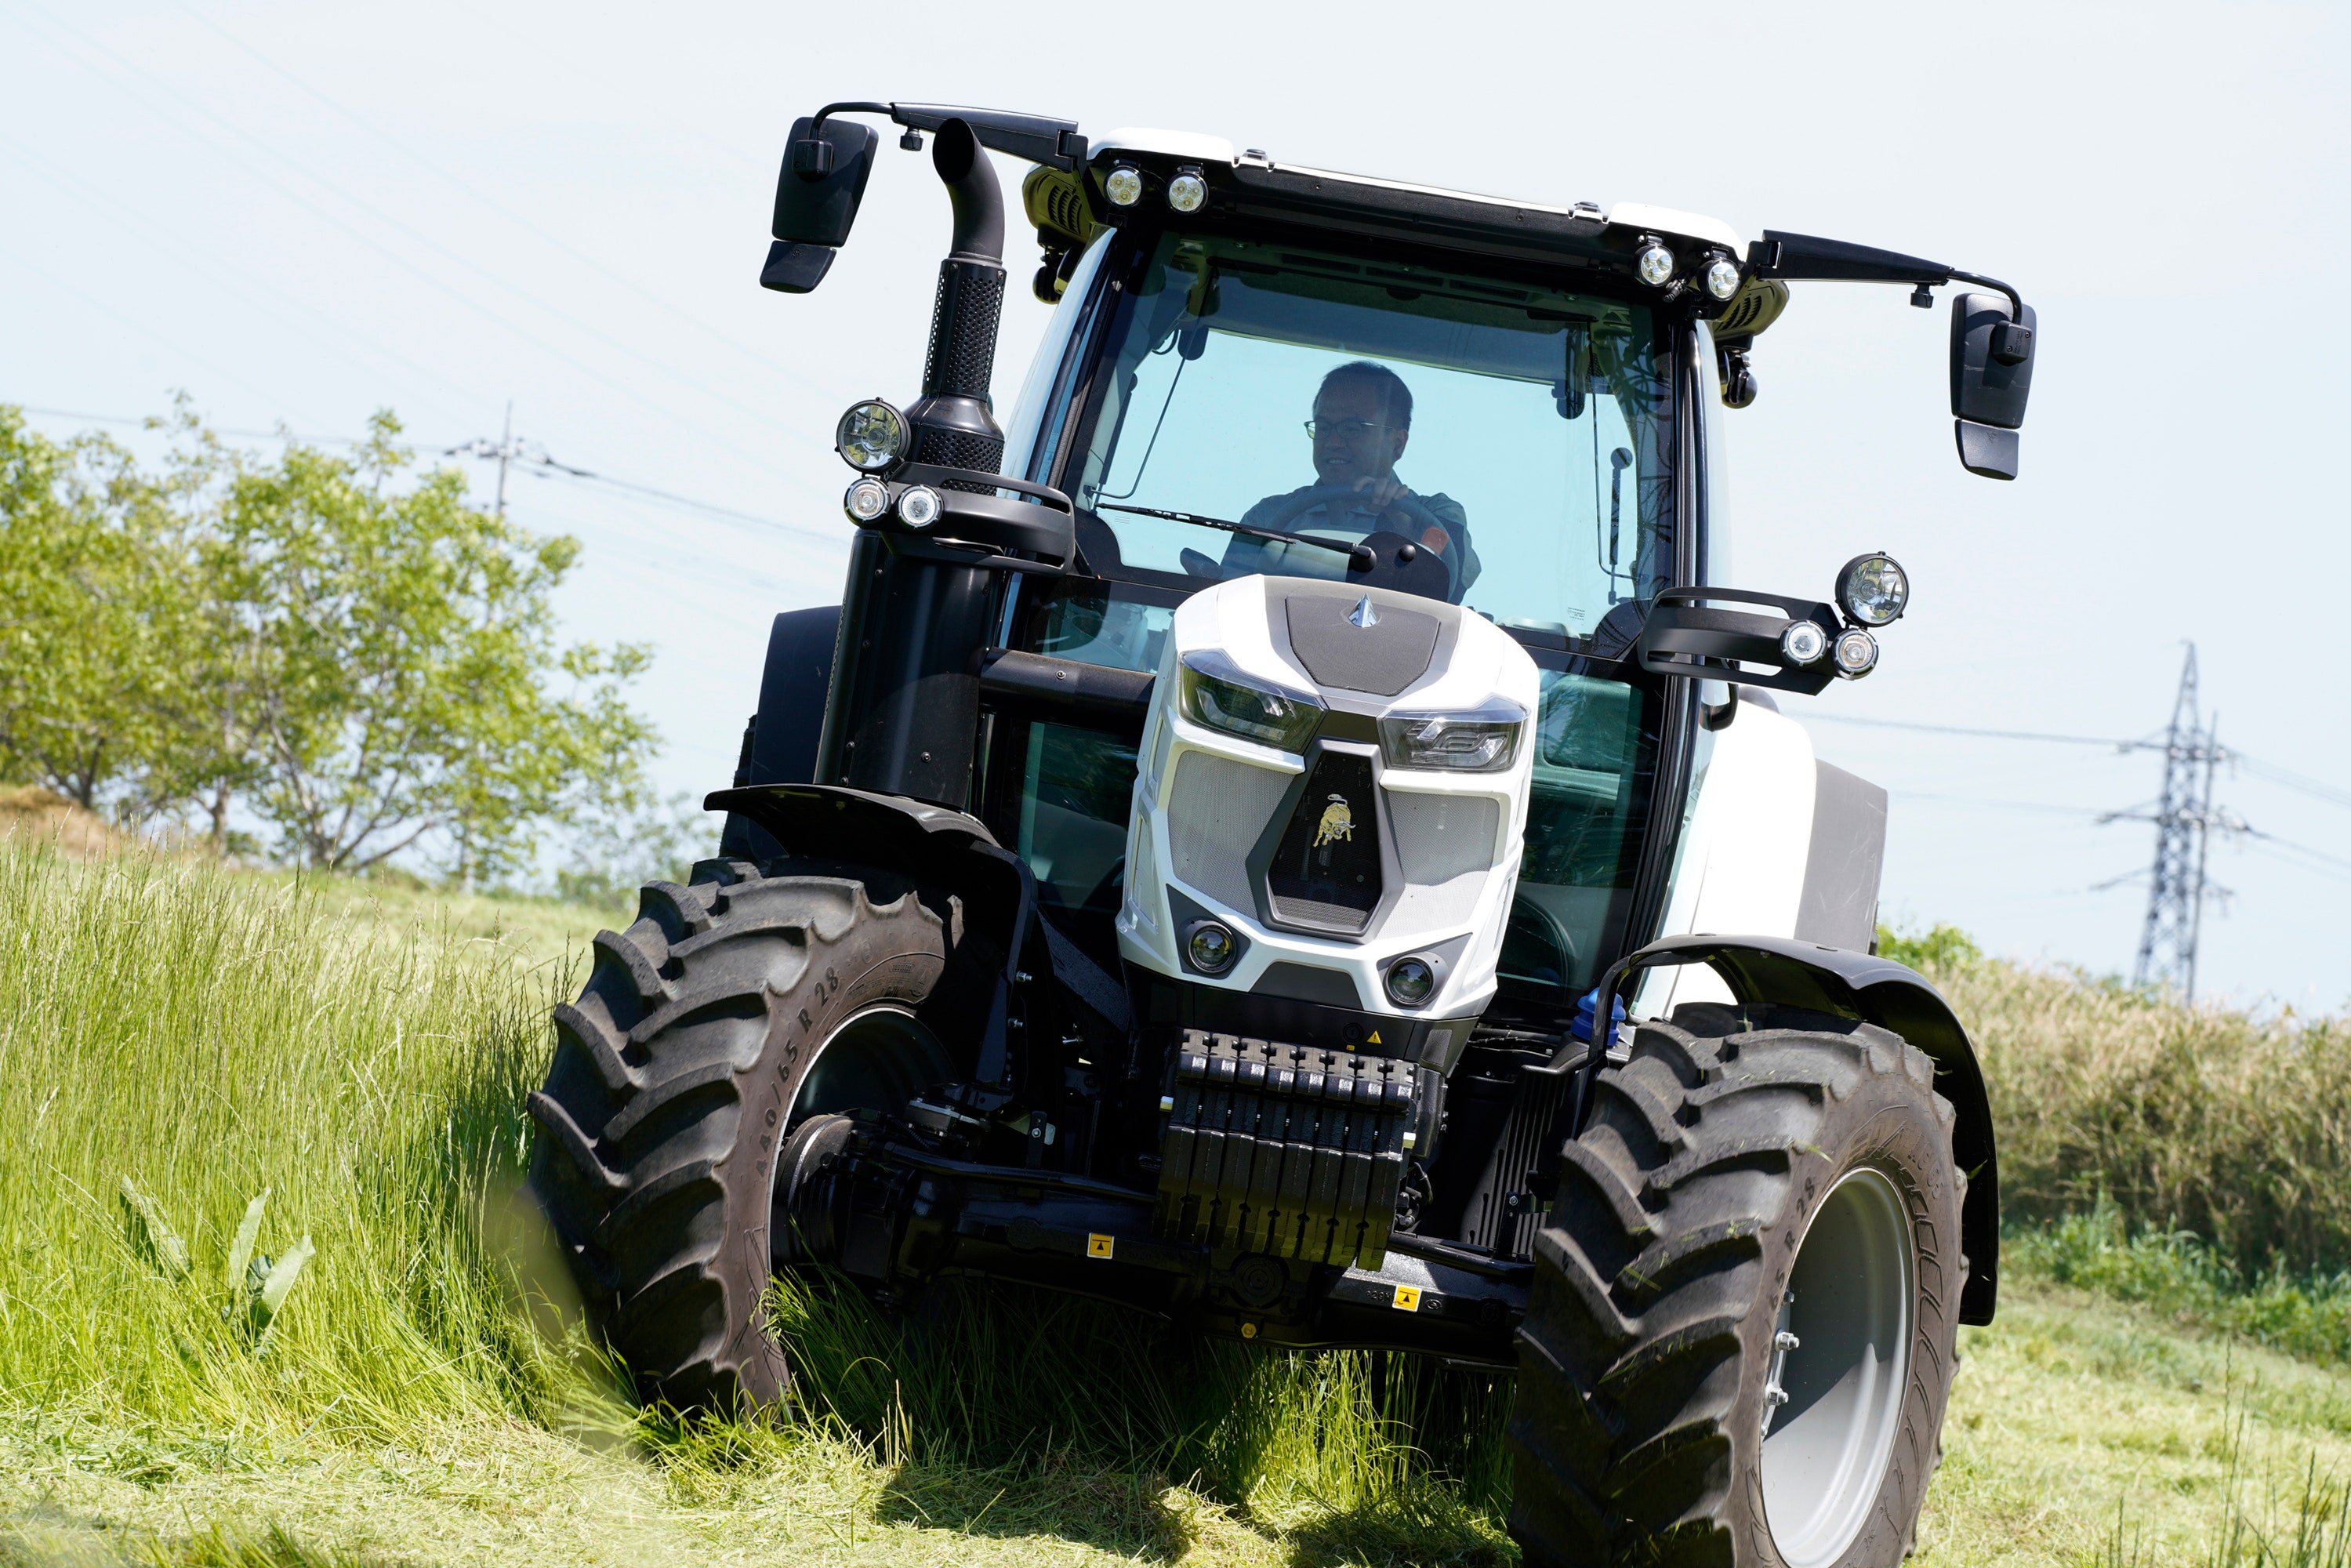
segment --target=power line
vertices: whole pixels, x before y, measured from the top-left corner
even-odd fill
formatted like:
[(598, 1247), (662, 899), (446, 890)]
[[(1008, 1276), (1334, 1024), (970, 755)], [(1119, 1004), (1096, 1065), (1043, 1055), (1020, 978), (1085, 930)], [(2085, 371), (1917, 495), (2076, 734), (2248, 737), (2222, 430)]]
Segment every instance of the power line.
[(0, 246), (0, 256), (8, 258), (120, 327), (148, 340), (214, 375), (269, 403), (279, 401), (235, 374), (219, 367), (152, 329), (132, 320), (14, 251)]
[(2122, 751), (2147, 748), (2152, 743), (2147, 740), (2079, 736), (2045, 732), (1972, 727), (1876, 718), (1823, 712), (1804, 712), (1802, 716), (1806, 723), (1816, 721), (1973, 737), (2101, 746)]
[(520, 465), (538, 477), (556, 477), (597, 484), (713, 516), (790, 533), (818, 542), (837, 545), (843, 542), (839, 537), (595, 472), (556, 460), (539, 443), (517, 440), (512, 430), (512, 405), (509, 402), (505, 433), (497, 443), (481, 437), (444, 450), (441, 455), (464, 455), (498, 462), (497, 507), (503, 516), (506, 478), (511, 465)]
[(823, 391), (810, 379), (745, 347), (740, 341), (677, 307), (658, 293), (617, 272), (510, 209), (467, 181), (442, 167), (266, 55), (191, 6), (181, 5), (182, 12), (326, 109), (384, 143), (409, 161), (572, 260), (639, 298), (770, 374), (778, 374), (815, 392)]
[[(1801, 716), (1805, 723), (1821, 722), (1982, 738), (2108, 747), (2119, 753), (2163, 749), (2167, 742), (2158, 737), (2124, 738), (1941, 725), (1808, 711)], [(2267, 782), (2351, 809), (2351, 791), (2251, 756), (2235, 747), (2219, 747), (2215, 753), (2218, 761), (2241, 768)]]
[[(415, 442), (393, 443), (394, 447), (413, 454), (496, 458), (509, 442), (513, 450), (507, 461), (519, 465), (535, 477), (566, 479), (611, 489), (704, 515), (793, 535), (810, 541), (840, 548), (847, 543), (841, 536), (555, 461), (538, 443), (514, 441), (510, 429), (506, 441), (495, 444), (482, 438), (451, 446)], [(365, 445), (368, 438), (215, 426), (206, 426), (215, 434), (246, 439), (280, 440), (307, 444)], [(26, 413), (51, 417), (135, 427), (150, 427), (155, 422), (151, 418), (98, 413), (24, 403), (15, 405)]]
[[(157, 118), (202, 141), (301, 209), (335, 228), (423, 284), (630, 401), (799, 486), (806, 482), (619, 382), (542, 339), (497, 310), (470, 297), (292, 187), (212, 134), (177, 116), (36, 28), (36, 36), (133, 99)], [(473, 272), (587, 335), (681, 382), (671, 368), (569, 317), (531, 292), (496, 276), (312, 172), (277, 147), (242, 130), (163, 79), (128, 60), (38, 5), (28, 8), (45, 23), (242, 141), (284, 163), (297, 174), (460, 267)], [(763, 417), (727, 399), (684, 382), (692, 388), (759, 419)]]
[[(410, 371), (471, 402), (470, 390), (397, 352), (351, 333), (348, 325), (286, 294), (262, 302), (233, 267), (209, 265), (189, 238), (152, 221), (16, 140), (0, 133), (0, 146), (13, 154), (22, 167), (61, 194), (160, 254), (172, 256), (175, 265), (207, 279), (213, 286), (285, 330), (301, 334), (307, 345), (324, 340), (372, 377), (385, 372), (353, 349), (355, 344), (370, 350), (376, 358)], [(326, 329), (322, 340), (317, 326), (305, 329), (284, 319), (278, 311), (288, 304)]]

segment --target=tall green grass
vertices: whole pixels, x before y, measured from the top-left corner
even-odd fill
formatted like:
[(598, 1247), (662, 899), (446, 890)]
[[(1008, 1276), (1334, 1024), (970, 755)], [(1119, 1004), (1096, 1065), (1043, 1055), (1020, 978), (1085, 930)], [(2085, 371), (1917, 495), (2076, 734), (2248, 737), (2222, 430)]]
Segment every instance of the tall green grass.
[[(863, 1455), (912, 1475), (1021, 1478), (1087, 1469), (1184, 1485), (1297, 1526), (1349, 1518), (1420, 1559), (1492, 1553), (1507, 1484), (1498, 1433), (1508, 1382), (1376, 1354), (1297, 1355), (1186, 1342), (1137, 1315), (1072, 1299), (940, 1289), (911, 1321), (883, 1321), (855, 1294), (812, 1281), (778, 1288), (776, 1317), (801, 1369), (801, 1421), (779, 1429), (627, 1410), (564, 1301), (567, 1283), (519, 1190), (530, 1137), (523, 1098), (544, 1073), (549, 1002), (575, 977), (564, 963), (528, 967), (506, 948), (434, 928), (347, 915), (347, 884), (261, 878), (140, 853), (84, 865), (0, 841), (0, 1405), (103, 1428), (160, 1435), (161, 1452), (201, 1439), (244, 1464), (317, 1444), (427, 1446), (456, 1426), (500, 1422), (617, 1436), (662, 1464), (685, 1500), (807, 1468), (797, 1448)], [(306, 1239), (315, 1249), (265, 1330), (254, 1287)], [(239, 1228), (265, 1192), (259, 1226), (239, 1260)]]
[[(185, 1425), (234, 1433), (302, 1430), (400, 1440), (436, 1422), (509, 1416), (545, 1423), (574, 1395), (578, 1376), (515, 1306), (514, 1272), (489, 1241), (521, 1171), (526, 1134), (520, 1098), (542, 1066), (541, 977), (479, 959), (463, 940), (336, 920), (317, 881), (272, 885), (192, 862), (136, 854), (83, 866), (23, 848), (0, 847), (0, 1396), (112, 1422)], [(264, 1336), (255, 1333), (245, 1281), (229, 1268), (240, 1222), (266, 1191), (255, 1251), (279, 1260), (307, 1236), (316, 1249)]]

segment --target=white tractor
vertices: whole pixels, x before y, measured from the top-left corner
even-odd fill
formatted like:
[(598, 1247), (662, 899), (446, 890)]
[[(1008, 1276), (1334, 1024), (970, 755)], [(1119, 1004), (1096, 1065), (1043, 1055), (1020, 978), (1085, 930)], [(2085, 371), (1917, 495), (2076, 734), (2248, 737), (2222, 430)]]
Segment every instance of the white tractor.
[[(931, 157), (956, 211), (919, 398), (855, 402), (836, 428), (855, 541), (841, 605), (778, 615), (719, 852), (683, 884), (655, 883), (558, 1023), (533, 1180), (610, 1341), (652, 1395), (683, 1406), (774, 1403), (791, 1375), (760, 1304), (776, 1272), (821, 1263), (898, 1312), (949, 1274), (1072, 1291), (1268, 1347), (1385, 1347), (1515, 1370), (1513, 1531), (1530, 1561), (1886, 1568), (1907, 1551), (1934, 1464), (1960, 1324), (1991, 1320), (1999, 1260), (1993, 1128), (1971, 1045), (1928, 982), (1873, 953), (1886, 796), (1817, 758), (1771, 697), (1866, 675), (1910, 593), (1898, 564), (1865, 553), (1819, 598), (1753, 592), (1724, 580), (1719, 422), (1756, 395), (1750, 352), (1802, 279), (1982, 287), (1951, 300), (1954, 432), (1970, 470), (2012, 478), (2032, 359), (2032, 314), (2008, 286), (1914, 257), (1648, 207), (1520, 203), (1299, 167), (1202, 135), (1125, 131), (1092, 142), (1066, 120), (942, 106), (845, 102), (795, 125), (761, 282), (788, 294), (814, 289), (848, 238), (887, 118)], [(987, 149), (1022, 158), (1051, 322), (1019, 402), (1000, 423), (988, 384), (1004, 287), (1004, 213)]]

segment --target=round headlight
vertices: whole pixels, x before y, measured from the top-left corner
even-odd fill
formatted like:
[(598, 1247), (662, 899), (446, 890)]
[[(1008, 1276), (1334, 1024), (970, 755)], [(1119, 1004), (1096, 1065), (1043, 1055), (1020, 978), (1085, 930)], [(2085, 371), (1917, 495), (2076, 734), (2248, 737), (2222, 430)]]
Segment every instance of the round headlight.
[(1834, 643), (1834, 655), (1837, 674), (1843, 678), (1856, 679), (1869, 673), (1877, 662), (1879, 648), (1874, 637), (1866, 631), (1857, 627), (1848, 629), (1839, 634)]
[(1186, 953), (1193, 967), (1206, 974), (1220, 974), (1231, 966), (1238, 953), (1238, 945), (1231, 930), (1217, 921), (1200, 921), (1193, 926), (1186, 939)]
[(1640, 280), (1653, 287), (1663, 287), (1673, 277), (1677, 262), (1672, 252), (1659, 241), (1649, 240), (1642, 246), (1635, 256), (1635, 269)]
[(1812, 620), (1800, 620), (1792, 622), (1783, 632), (1780, 641), (1782, 653), (1791, 664), (1800, 665), (1810, 664), (1819, 660), (1827, 650), (1828, 637), (1821, 626)]
[(844, 495), (844, 509), (851, 519), (860, 524), (868, 524), (878, 520), (889, 508), (890, 501), (886, 486), (871, 476), (854, 481)]
[(1205, 181), (1197, 171), (1186, 169), (1178, 172), (1168, 183), (1165, 190), (1165, 198), (1169, 206), (1178, 213), (1188, 214), (1197, 211), (1206, 203), (1207, 189)]
[(1384, 988), (1391, 1000), (1400, 1007), (1417, 1007), (1426, 1002), (1436, 989), (1437, 977), (1433, 965), (1424, 957), (1407, 956), (1397, 960), (1389, 967), (1384, 977)]
[(1132, 207), (1141, 199), (1144, 188), (1142, 174), (1131, 165), (1120, 165), (1113, 170), (1104, 180), (1104, 194), (1113, 204), (1122, 207)]
[(893, 465), (906, 449), (908, 430), (904, 417), (893, 406), (876, 399), (855, 403), (841, 416), (836, 430), (836, 450), (854, 468), (870, 473)]
[(1906, 573), (1891, 558), (1876, 552), (1854, 559), (1842, 569), (1836, 580), (1836, 597), (1851, 619), (1872, 627), (1886, 625), (1901, 617), (1907, 607), (1908, 586)]
[(1726, 257), (1718, 257), (1708, 267), (1705, 276), (1706, 286), (1710, 295), (1719, 301), (1729, 301), (1739, 290), (1741, 281), (1737, 266)]
[(917, 485), (909, 487), (900, 494), (896, 507), (896, 513), (901, 521), (910, 528), (925, 528), (935, 522), (941, 515), (943, 505), (939, 493), (928, 486)]

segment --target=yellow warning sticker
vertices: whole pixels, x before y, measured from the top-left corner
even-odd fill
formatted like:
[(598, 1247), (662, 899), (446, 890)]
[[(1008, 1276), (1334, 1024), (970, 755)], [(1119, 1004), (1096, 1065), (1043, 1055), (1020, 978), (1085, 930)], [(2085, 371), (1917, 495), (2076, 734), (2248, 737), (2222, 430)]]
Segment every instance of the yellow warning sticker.
[(1417, 1312), (1421, 1292), (1419, 1288), (1407, 1285), (1399, 1285), (1395, 1288), (1394, 1305), (1396, 1310), (1411, 1312)]
[(1113, 1257), (1114, 1237), (1109, 1234), (1091, 1233), (1088, 1238), (1087, 1252), (1089, 1257), (1107, 1260)]
[(1381, 1037), (1377, 1030), (1373, 1030), (1367, 1038), (1367, 1043), (1376, 1045), (1382, 1043)]

